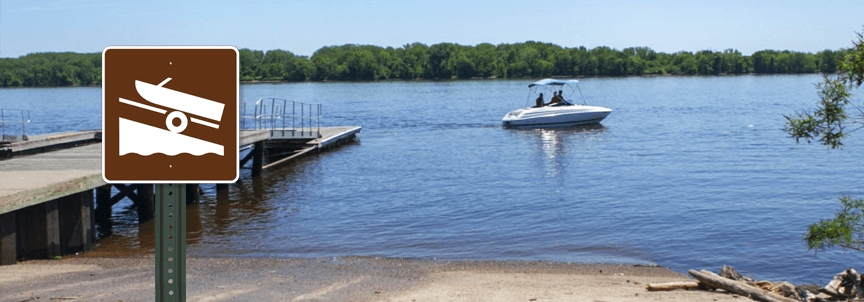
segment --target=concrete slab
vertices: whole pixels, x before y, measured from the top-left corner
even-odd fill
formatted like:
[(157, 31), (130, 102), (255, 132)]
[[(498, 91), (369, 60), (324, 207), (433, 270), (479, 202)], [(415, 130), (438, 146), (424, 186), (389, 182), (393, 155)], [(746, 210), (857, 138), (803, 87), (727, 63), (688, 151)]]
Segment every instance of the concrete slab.
[(104, 184), (101, 175), (101, 144), (92, 144), (84, 146), (26, 156), (17, 156), (11, 159), (0, 161), (0, 214), (5, 213), (47, 201), (94, 188)]

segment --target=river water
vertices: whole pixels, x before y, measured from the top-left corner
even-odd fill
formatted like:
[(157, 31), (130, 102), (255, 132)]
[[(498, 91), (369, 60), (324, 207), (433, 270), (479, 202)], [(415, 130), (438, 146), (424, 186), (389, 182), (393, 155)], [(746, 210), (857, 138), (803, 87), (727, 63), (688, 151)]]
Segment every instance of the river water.
[[(328, 257), (348, 255), (458, 260), (481, 259), (658, 264), (683, 273), (688, 269), (717, 269), (727, 264), (757, 278), (812, 283), (827, 282), (834, 274), (863, 262), (863, 253), (833, 249), (814, 254), (801, 239), (808, 225), (837, 211), (841, 195), (863, 197), (861, 165), (862, 139), (855, 132), (842, 150), (828, 150), (820, 145), (797, 144), (782, 131), (784, 114), (813, 107), (818, 98), (813, 84), (822, 81), (819, 75), (771, 76), (602, 78), (582, 80), (581, 88), (587, 103), (614, 109), (601, 126), (533, 129), (501, 128), (501, 116), (526, 104), (528, 80), (421, 82), (259, 84), (240, 86), (244, 103), (268, 96), (324, 104), (323, 126), (363, 126), (358, 141), (299, 160), (253, 179), (245, 169), (227, 196), (217, 197), (213, 185), (205, 185), (201, 203), (189, 205), (188, 250), (191, 256), (270, 257)], [(101, 128), (100, 88), (0, 89), (0, 107), (31, 109), (28, 135)], [(153, 253), (153, 222), (140, 225), (129, 201), (114, 206), (113, 225), (99, 227), (103, 238), (91, 254), (115, 254), (122, 250)]]

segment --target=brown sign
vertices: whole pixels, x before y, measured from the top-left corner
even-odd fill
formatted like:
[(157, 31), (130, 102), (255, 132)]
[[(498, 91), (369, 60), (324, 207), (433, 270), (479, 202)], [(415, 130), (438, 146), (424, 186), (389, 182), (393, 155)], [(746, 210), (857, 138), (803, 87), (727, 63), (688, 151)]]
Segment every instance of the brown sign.
[(238, 105), (239, 101), (239, 52), (233, 47), (111, 47), (105, 48), (102, 55), (103, 131), (103, 177), (107, 182), (120, 183), (232, 183), (238, 178), (239, 134)]

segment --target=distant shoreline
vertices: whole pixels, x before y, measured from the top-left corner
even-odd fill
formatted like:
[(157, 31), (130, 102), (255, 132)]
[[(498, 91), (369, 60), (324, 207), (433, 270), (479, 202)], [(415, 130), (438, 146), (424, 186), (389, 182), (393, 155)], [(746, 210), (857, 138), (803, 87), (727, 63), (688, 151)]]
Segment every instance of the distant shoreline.
[[(452, 78), (450, 79), (441, 79), (437, 78), (431, 79), (422, 78), (404, 79), (384, 79), (373, 81), (338, 81), (334, 80), (314, 81), (310, 80), (300, 81), (274, 80), (240, 80), (239, 84), (279, 84), (302, 83), (367, 83), (390, 82), (416, 82), (429, 81), (436, 82), (477, 81), (500, 80), (504, 81), (511, 80), (535, 80), (544, 79), (541, 77), (522, 77), (506, 78), (488, 77), (484, 78), (480, 77), (474, 77), (467, 79)], [(717, 77), (740, 76), (765, 76), (788, 75), (805, 75), (824, 74), (822, 73), (745, 73), (743, 74), (719, 74), (711, 75), (669, 74), (650, 74), (638, 75), (604, 76), (600, 75), (594, 76), (553, 76), (547, 77), (557, 79), (614, 78), (653, 77)], [(80, 85), (76, 84), (61, 86), (0, 86), (0, 89), (31, 88), (54, 88), (77, 87), (101, 87), (101, 84), (94, 84)]]
[[(616, 77), (629, 76), (754, 74), (801, 74), (837, 71), (839, 62), (847, 56), (849, 49), (831, 50), (827, 49), (814, 54), (794, 51), (761, 50), (747, 56), (732, 48), (721, 51), (705, 50), (695, 52), (683, 51), (672, 53), (657, 52), (648, 47), (631, 47), (619, 50), (601, 46), (590, 49), (583, 47), (568, 48), (549, 43), (527, 41), (523, 43), (491, 45), (486, 43), (473, 46), (444, 43), (430, 45), (416, 43), (397, 48), (350, 44), (322, 47), (311, 56), (299, 56), (285, 50), (255, 50), (244, 48), (238, 50), (239, 76), (246, 82), (367, 81), (396, 80), (404, 81), (419, 78), (430, 80), (506, 78), (510, 79), (547, 77), (552, 74), (571, 77), (590, 76)], [(101, 81), (101, 53), (48, 52), (44, 53), (32, 53), (18, 58), (0, 59), (0, 87), (64, 86), (77, 84), (84, 86)]]
[[(271, 84), (294, 83), (366, 83), (389, 82), (410, 82), (433, 81), (445, 82), (450, 81), (475, 81), (500, 80), (504, 81), (511, 80), (538, 80), (545, 77), (516, 77), (512, 78), (482, 77), (475, 77), (467, 79), (461, 79), (457, 78), (445, 79), (436, 78), (432, 79), (421, 78), (405, 79), (384, 79), (373, 81), (338, 81), (334, 80), (314, 81), (310, 80), (302, 81), (270, 80), (240, 80), (240, 84)], [(739, 76), (765, 76), (788, 75), (814, 75), (823, 73), (773, 73), (769, 74), (761, 73), (746, 73), (742, 74), (691, 75), (687, 74), (654, 74), (634, 75), (612, 76), (551, 76), (546, 78), (561, 79), (620, 78), (647, 77), (716, 77)]]

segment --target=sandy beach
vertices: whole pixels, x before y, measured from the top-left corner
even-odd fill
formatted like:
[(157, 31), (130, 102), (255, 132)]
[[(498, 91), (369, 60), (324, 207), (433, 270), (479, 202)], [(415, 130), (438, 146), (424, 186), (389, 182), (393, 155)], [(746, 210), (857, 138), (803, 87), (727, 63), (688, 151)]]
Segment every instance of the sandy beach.
[[(444, 261), (348, 257), (343, 258), (293, 259), (229, 258), (189, 258), (187, 266), (187, 301), (527, 301), (742, 301), (740, 297), (720, 292), (694, 291), (648, 292), (645, 284), (687, 280), (691, 278), (662, 267), (604, 264), (486, 261)], [(60, 260), (34, 260), (0, 268), (0, 301), (154, 301), (154, 257), (103, 258), (69, 257)]]

